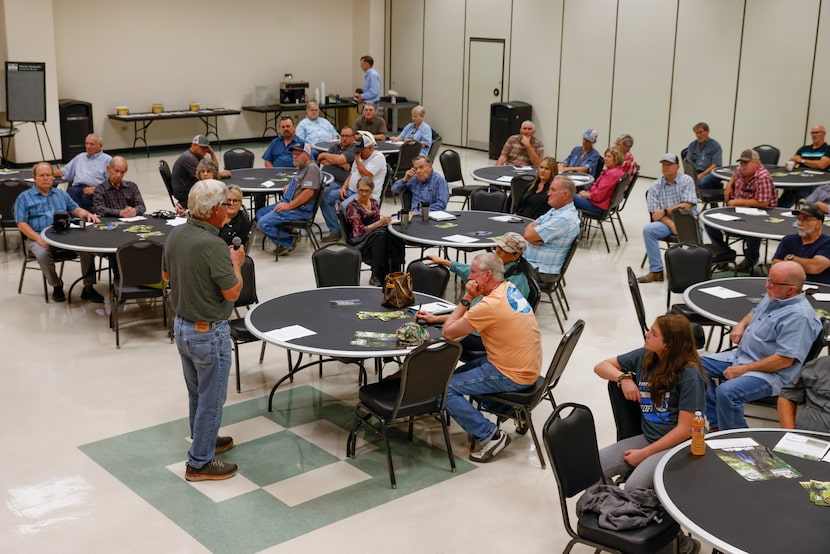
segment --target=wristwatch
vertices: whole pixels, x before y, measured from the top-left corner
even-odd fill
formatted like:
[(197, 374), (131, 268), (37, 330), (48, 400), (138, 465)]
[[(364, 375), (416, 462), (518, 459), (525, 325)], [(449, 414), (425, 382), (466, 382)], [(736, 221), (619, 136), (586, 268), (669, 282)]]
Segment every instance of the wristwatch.
[(794, 259), (794, 255), (793, 254), (789, 254), (785, 256), (785, 258), (786, 260), (791, 261)]
[(463, 297), (460, 301), (460, 304), (465, 307), (469, 307), (471, 303), (470, 302), (470, 301), (464, 298)]

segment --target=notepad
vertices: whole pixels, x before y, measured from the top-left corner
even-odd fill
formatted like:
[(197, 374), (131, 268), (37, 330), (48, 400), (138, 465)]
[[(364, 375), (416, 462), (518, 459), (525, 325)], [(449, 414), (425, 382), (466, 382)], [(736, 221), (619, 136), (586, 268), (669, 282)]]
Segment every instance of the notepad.
[(729, 214), (721, 213), (706, 213), (707, 217), (713, 219), (724, 221), (734, 221), (742, 219), (737, 216)]
[(706, 287), (698, 289), (701, 292), (724, 299), (733, 298), (737, 298), (746, 296), (745, 294), (722, 286), (715, 286), (711, 287)]
[(456, 234), (454, 235), (446, 236), (441, 238), (449, 241), (459, 243), (475, 243), (479, 241), (475, 238), (463, 235)]
[(265, 180), (267, 181), (263, 181), (260, 185), (264, 187), (272, 187), (276, 185), (274, 184), (277, 184), (270, 180)]
[(448, 302), (437, 301), (417, 306), (412, 306), (408, 309), (415, 314), (419, 311), (423, 311), (435, 315), (451, 313), (456, 307), (456, 305)]
[(503, 215), (499, 216), (493, 216), (488, 218), (488, 219), (501, 222), (505, 222), (512, 223), (521, 222), (522, 218), (510, 215)]
[(299, 325), (293, 325), (277, 329), (264, 333), (264, 336), (273, 340), (285, 342), (296, 339), (317, 334), (316, 332)]
[(769, 213), (765, 210), (752, 207), (736, 207), (735, 209), (736, 213), (740, 214), (758, 216), (765, 216)]
[(429, 219), (438, 221), (442, 221), (453, 220), (457, 218), (454, 214), (445, 211), (437, 210), (430, 210), (429, 215)]

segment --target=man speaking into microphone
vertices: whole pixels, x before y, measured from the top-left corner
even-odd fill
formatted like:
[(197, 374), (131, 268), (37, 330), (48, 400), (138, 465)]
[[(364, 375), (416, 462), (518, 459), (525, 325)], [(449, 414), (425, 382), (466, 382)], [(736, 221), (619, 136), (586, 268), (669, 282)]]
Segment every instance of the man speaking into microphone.
[(231, 362), (231, 343), (228, 319), (243, 287), (241, 267), (245, 259), (245, 250), (237, 244), (229, 246), (219, 237), (219, 229), (227, 222), (228, 188), (221, 181), (209, 179), (197, 182), (191, 189), (188, 196), (189, 217), (186, 224), (174, 228), (165, 244), (163, 262), (163, 277), (171, 283), (171, 303), (176, 314), (174, 330), (189, 399), (189, 418), (192, 442), (186, 465), (185, 478), (189, 481), (228, 479), (237, 473), (237, 465), (214, 458), (216, 454), (229, 450), (234, 446), (232, 437), (218, 437)]

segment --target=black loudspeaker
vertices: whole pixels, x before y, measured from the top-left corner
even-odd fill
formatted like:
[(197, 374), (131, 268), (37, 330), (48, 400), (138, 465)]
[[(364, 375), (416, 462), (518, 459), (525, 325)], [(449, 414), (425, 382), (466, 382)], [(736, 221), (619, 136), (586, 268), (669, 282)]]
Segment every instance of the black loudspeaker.
[(499, 156), (506, 140), (512, 135), (518, 134), (521, 128), (522, 121), (531, 120), (532, 106), (525, 102), (515, 101), (504, 103), (495, 103), (491, 104), (490, 116), (489, 159), (497, 159)]
[(59, 99), (59, 111), (62, 147), (61, 152), (63, 163), (67, 163), (79, 153), (85, 152), (85, 137), (93, 132), (93, 119), (91, 103), (72, 99)]
[(71, 218), (69, 212), (65, 211), (56, 211), (53, 215), (53, 230), (57, 233), (63, 233), (69, 230)]

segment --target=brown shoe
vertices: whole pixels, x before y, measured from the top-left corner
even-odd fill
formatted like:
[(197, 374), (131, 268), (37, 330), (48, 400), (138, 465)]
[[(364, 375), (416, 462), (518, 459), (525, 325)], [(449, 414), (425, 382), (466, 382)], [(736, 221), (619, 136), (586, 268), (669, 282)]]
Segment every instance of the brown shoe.
[(660, 282), (664, 281), (664, 275), (662, 270), (657, 272), (650, 272), (647, 274), (638, 278), (637, 280), (639, 283)]

